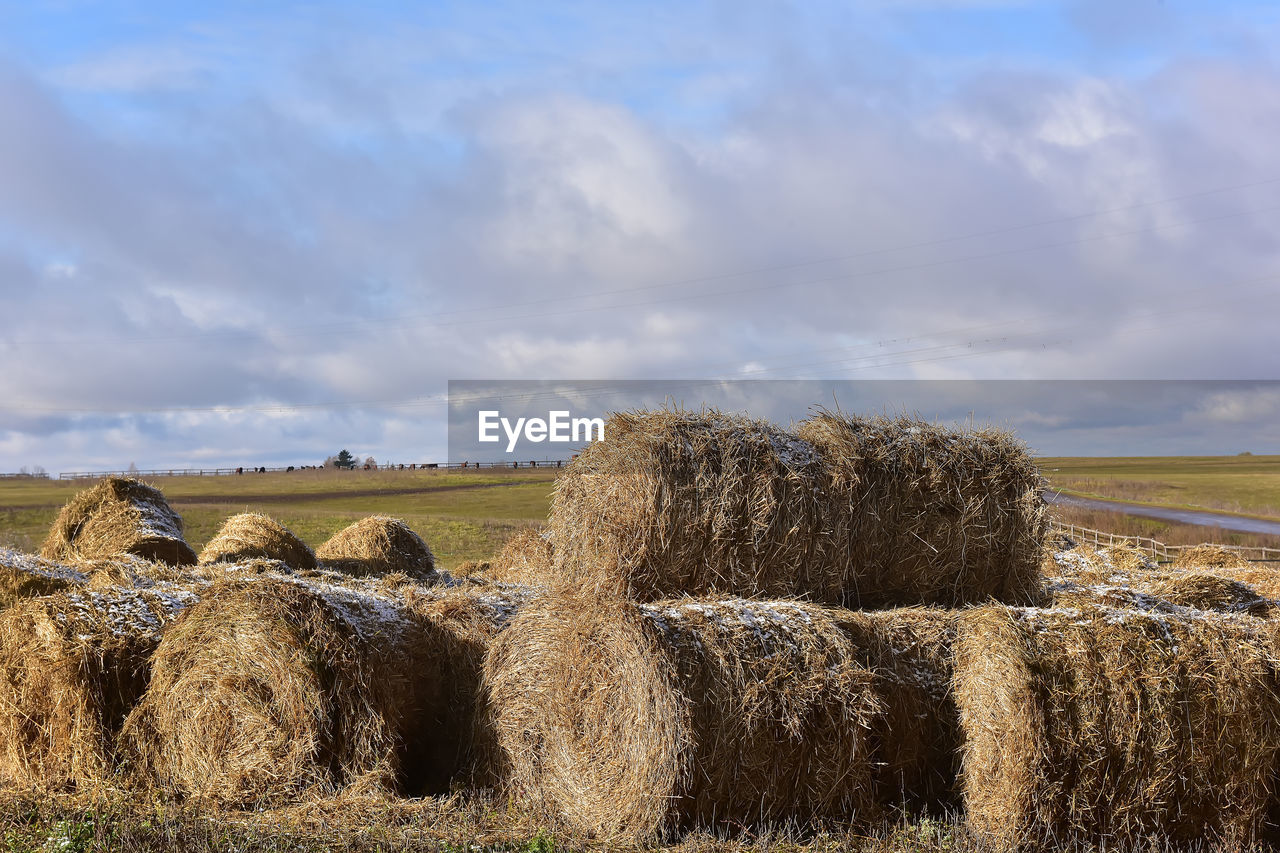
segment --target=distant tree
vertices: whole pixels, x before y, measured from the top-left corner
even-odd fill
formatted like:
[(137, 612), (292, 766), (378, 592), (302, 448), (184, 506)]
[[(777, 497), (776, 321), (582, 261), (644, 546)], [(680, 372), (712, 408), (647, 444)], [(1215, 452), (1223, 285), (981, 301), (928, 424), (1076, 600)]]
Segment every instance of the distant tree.
[(128, 467), (127, 471), (131, 474), (137, 474), (139, 470), (135, 462), (131, 462)]
[(337, 468), (350, 469), (355, 468), (356, 460), (348, 450), (344, 449), (339, 452), (334, 463)]
[(39, 465), (32, 466), (32, 471), (33, 475), (39, 477), (43, 477), (47, 475), (47, 470), (43, 466)]
[(368, 456), (364, 462), (365, 467), (372, 469), (377, 469), (378, 465), (374, 457)]

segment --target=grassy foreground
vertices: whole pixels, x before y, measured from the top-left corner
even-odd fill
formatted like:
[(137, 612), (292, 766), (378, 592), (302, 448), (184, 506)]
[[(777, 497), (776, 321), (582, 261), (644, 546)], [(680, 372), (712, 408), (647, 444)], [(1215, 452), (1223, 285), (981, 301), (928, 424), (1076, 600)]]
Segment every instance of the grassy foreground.
[[(493, 554), (516, 529), (542, 522), (546, 517), (555, 471), (546, 469), (487, 470), (351, 471), (319, 470), (222, 476), (163, 477), (151, 480), (183, 517), (188, 541), (198, 552), (229, 516), (243, 512), (262, 512), (276, 519), (314, 547), (353, 521), (375, 513), (400, 517), (428, 542), (443, 569)], [(89, 483), (40, 480), (8, 480), (0, 483), (0, 545), (36, 551), (61, 507)]]

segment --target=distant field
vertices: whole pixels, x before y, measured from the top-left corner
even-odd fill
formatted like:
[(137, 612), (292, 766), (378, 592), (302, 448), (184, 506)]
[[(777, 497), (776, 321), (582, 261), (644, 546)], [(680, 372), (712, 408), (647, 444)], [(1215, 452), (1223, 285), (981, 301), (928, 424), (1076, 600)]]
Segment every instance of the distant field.
[(1215, 457), (1042, 458), (1038, 461), (1042, 471), (1056, 489), (1080, 495), (1176, 507), (1211, 510), (1280, 519), (1280, 456)]
[[(485, 470), (355, 471), (309, 470), (283, 473), (153, 478), (185, 520), (188, 540), (198, 550), (231, 514), (248, 511), (268, 513), (314, 546), (350, 522), (370, 514), (386, 514), (402, 518), (429, 542), (444, 568), (493, 555), (516, 529), (545, 521), (556, 469)], [(1038, 463), (1054, 488), (1087, 496), (1280, 518), (1280, 456), (1226, 457), (1042, 458)], [(87, 483), (40, 480), (0, 480), (0, 545), (36, 550), (61, 506)], [(1176, 525), (1115, 513), (1098, 513), (1072, 521), (1124, 534), (1149, 536), (1169, 542), (1220, 541), (1247, 544), (1276, 544), (1187, 525)]]
[[(270, 514), (314, 547), (354, 520), (377, 513), (402, 518), (429, 543), (443, 568), (451, 568), (464, 561), (491, 556), (515, 530), (545, 520), (555, 471), (542, 469), (492, 470), (477, 471), (338, 471), (312, 470), (284, 473), (152, 478), (149, 482), (161, 489), (186, 522), (187, 539), (198, 551), (229, 515), (249, 511)], [(37, 549), (61, 506), (88, 483), (35, 480), (0, 481), (0, 544), (27, 550)]]

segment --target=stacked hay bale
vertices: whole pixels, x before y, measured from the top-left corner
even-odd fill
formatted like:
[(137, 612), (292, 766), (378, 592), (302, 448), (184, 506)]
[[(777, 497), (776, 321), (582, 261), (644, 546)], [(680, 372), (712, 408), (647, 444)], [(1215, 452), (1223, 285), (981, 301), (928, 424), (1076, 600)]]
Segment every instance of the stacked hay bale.
[(431, 640), (403, 604), (393, 598), (277, 575), (217, 582), (166, 634), (152, 660), (152, 687), (127, 720), (122, 737), (140, 778), (180, 794), (234, 804), (278, 801), (309, 792), (330, 792), (356, 784), (397, 790), (411, 783), (415, 746), (406, 723), (438, 699), (437, 664), (431, 654)]
[(20, 601), (63, 591), (87, 583), (89, 577), (85, 572), (57, 562), (22, 553), (11, 549), (0, 548), (0, 608), (7, 608)]
[(115, 558), (124, 555), (134, 555), (172, 565), (194, 565), (197, 556), (183, 538), (182, 518), (169, 506), (160, 491), (133, 478), (108, 477), (95, 486), (76, 495), (60, 512), (42, 548), (41, 555), (48, 559), (72, 562)]
[(153, 659), (153, 685), (129, 719), (122, 736), (139, 780), (173, 793), (235, 805), (283, 802), (301, 796), (357, 788), (408, 794), (441, 793), (476, 760), (475, 704), (482, 661), (490, 640), (533, 592), (513, 586), (468, 582), (442, 588), (425, 588), (403, 574), (365, 579), (321, 571), (282, 575), (262, 560), (254, 571), (225, 574), (166, 634)]
[(372, 516), (356, 522), (340, 531), (316, 549), (315, 556), (327, 567), (353, 575), (381, 575), (402, 573), (418, 580), (433, 582), (436, 577), (434, 556), (426, 543), (403, 520), (382, 516)]
[(205, 546), (199, 556), (199, 563), (234, 562), (256, 558), (278, 560), (297, 570), (315, 569), (318, 564), (313, 550), (288, 529), (266, 515), (251, 513), (243, 513), (228, 518), (218, 532)]
[(864, 606), (927, 603), (954, 605), (1001, 597), (1019, 601), (1035, 590), (1045, 518), (1040, 477), (1024, 447), (995, 431), (951, 431), (907, 419), (865, 421), (824, 415), (801, 424), (797, 436), (765, 422), (714, 412), (699, 414), (658, 411), (614, 414), (606, 426), (607, 441), (592, 444), (557, 479), (548, 527), (556, 544), (555, 573), (565, 580), (647, 600), (678, 594), (779, 597), (802, 596), (827, 603)]
[(824, 546), (824, 563), (860, 567), (852, 600), (865, 607), (920, 603), (958, 605), (992, 599), (1028, 603), (1035, 595), (1047, 518), (1042, 477), (1026, 447), (1009, 433), (994, 429), (954, 429), (905, 417), (864, 418), (823, 411), (798, 425), (797, 435), (817, 448), (825, 462), (825, 487), (834, 514), (839, 518)]
[(150, 657), (165, 626), (196, 599), (190, 590), (159, 587), (142, 590), (128, 588), (76, 589), (22, 602), (0, 615), (0, 778), (13, 787), (88, 787), (109, 779), (115, 771), (115, 735), (148, 683)]
[(1135, 845), (1150, 834), (1175, 843), (1217, 838), (1230, 846), (1248, 843), (1262, 832), (1280, 745), (1280, 701), (1275, 640), (1265, 621), (1177, 608), (1164, 612), (1086, 606), (1045, 610), (992, 607), (969, 611), (961, 617), (956, 645), (955, 689), (964, 735), (963, 761), (964, 801), (970, 825), (987, 840), (1002, 847), (1027, 843)]
[(533, 601), (494, 642), (485, 667), (488, 721), (499, 745), (504, 779), (513, 795), (583, 831), (605, 839), (651, 840), (692, 824), (720, 826), (780, 821), (865, 820), (877, 811), (873, 788), (875, 770), (870, 732), (886, 706), (875, 689), (876, 677), (830, 610), (797, 602), (680, 599), (640, 605), (618, 599), (564, 591)]

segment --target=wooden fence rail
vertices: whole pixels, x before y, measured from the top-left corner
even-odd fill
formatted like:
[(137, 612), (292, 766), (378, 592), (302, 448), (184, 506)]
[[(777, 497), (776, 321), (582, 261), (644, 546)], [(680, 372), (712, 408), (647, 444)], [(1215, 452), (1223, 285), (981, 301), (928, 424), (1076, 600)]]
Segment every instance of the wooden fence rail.
[[(241, 474), (288, 472), (312, 470), (333, 470), (312, 466), (289, 466), (283, 467), (261, 466), (246, 466), (238, 468), (209, 468), (135, 469), (131, 470), (62, 472), (57, 476), (59, 480), (101, 479), (110, 476), (141, 477), (191, 476), (221, 476)], [(500, 468), (511, 469), (540, 468), (559, 468), (564, 466), (566, 460), (523, 460), (498, 462), (436, 462), (414, 463), (379, 463), (375, 468), (364, 469), (363, 465), (356, 465), (352, 470), (358, 472), (365, 470), (379, 470), (484, 469)]]
[[(1098, 530), (1077, 525), (1051, 521), (1051, 526), (1054, 530), (1065, 534), (1076, 542), (1082, 542), (1098, 547), (1109, 547), (1121, 544), (1126, 544), (1145, 552), (1158, 562), (1173, 562), (1182, 551), (1198, 546), (1182, 545), (1170, 545), (1148, 537), (1126, 536)], [(1275, 548), (1256, 546), (1239, 546), (1221, 545), (1220, 547), (1237, 552), (1245, 559), (1254, 562), (1280, 562), (1280, 548)]]

